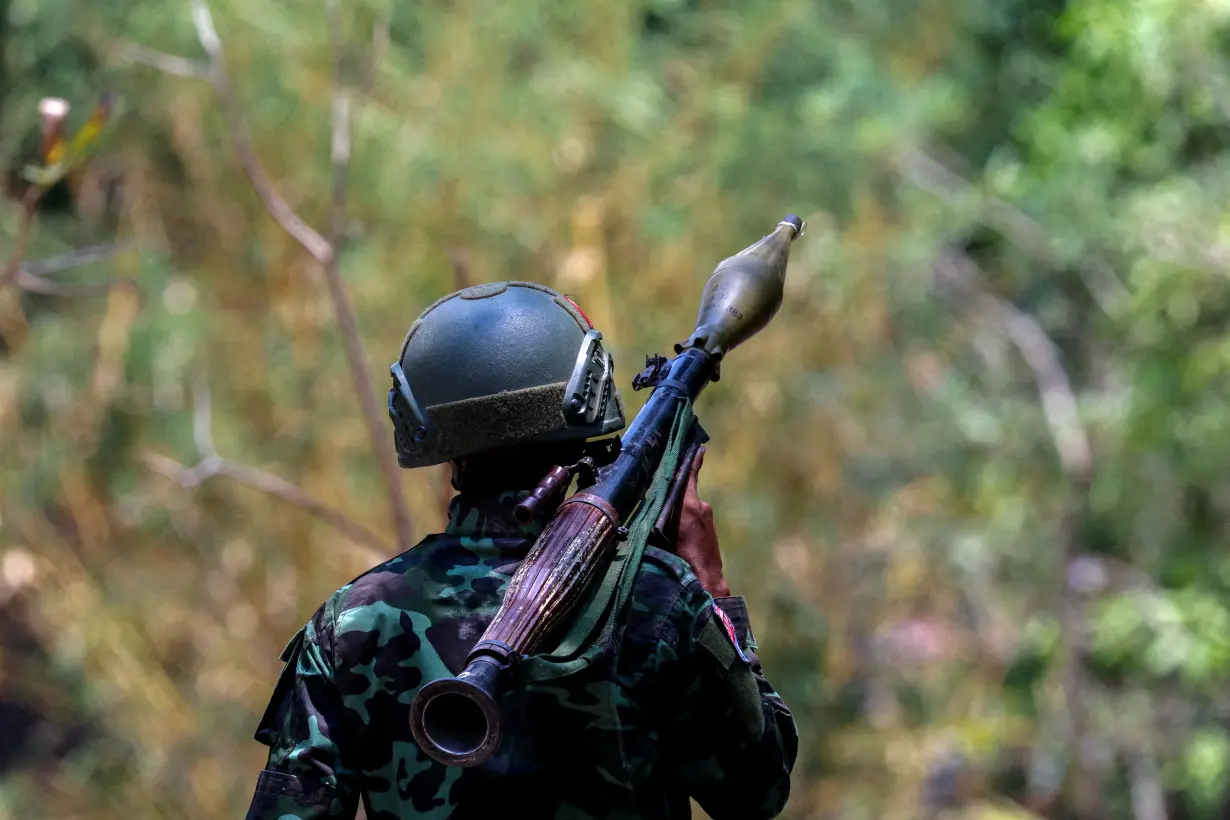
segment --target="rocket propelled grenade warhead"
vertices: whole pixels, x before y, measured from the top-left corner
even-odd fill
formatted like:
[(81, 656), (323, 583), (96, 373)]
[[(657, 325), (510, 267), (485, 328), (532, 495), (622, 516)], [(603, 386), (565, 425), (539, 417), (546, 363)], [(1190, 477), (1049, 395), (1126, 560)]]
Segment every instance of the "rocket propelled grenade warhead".
[(804, 233), (805, 223), (798, 217), (792, 214), (785, 217), (772, 233), (718, 264), (703, 290), (695, 329), (689, 339), (676, 346), (676, 353), (694, 347), (702, 349), (719, 361), (727, 353), (760, 331), (771, 321), (782, 304), (786, 271), (792, 241)]

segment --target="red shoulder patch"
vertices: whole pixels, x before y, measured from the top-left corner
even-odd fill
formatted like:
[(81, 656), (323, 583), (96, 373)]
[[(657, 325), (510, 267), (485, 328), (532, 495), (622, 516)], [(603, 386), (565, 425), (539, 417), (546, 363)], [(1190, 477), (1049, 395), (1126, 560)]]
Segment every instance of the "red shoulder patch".
[(750, 665), (750, 661), (745, 654), (739, 643), (734, 625), (727, 614), (715, 603), (712, 608), (715, 614), (722, 624), (738, 655), (743, 662)]

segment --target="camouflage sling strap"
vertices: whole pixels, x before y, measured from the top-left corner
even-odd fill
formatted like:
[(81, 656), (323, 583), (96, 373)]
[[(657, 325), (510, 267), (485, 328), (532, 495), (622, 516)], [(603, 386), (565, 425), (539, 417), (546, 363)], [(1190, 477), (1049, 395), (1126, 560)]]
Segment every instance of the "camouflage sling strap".
[(596, 661), (612, 646), (622, 613), (634, 586), (651, 530), (663, 507), (689, 432), (696, 418), (690, 399), (681, 398), (661, 462), (646, 494), (627, 526), (629, 536), (619, 544), (609, 566), (582, 603), (579, 614), (554, 648), (524, 659), (518, 665), (518, 674), (525, 683), (539, 683), (561, 678), (586, 668)]

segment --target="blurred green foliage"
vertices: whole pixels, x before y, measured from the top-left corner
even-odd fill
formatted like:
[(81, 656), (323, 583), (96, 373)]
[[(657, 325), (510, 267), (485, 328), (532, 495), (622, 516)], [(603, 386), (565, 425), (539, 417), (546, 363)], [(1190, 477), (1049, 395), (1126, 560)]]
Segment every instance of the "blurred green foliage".
[[(1212, 0), (955, 0), (945, 3), (554, 0), (398, 4), (371, 0), (343, 6), (344, 81), (356, 90), (351, 186), (339, 258), (377, 390), (410, 322), (425, 305), (461, 284), (512, 278), (541, 281), (572, 293), (609, 338), (625, 387), (645, 353), (664, 352), (690, 329), (696, 296), (714, 265), (795, 211), (811, 223), (792, 255), (786, 304), (769, 329), (735, 355), (697, 408), (713, 438), (701, 488), (716, 509), (731, 585), (748, 599), (769, 675), (796, 711), (803, 739), (787, 818), (1042, 817), (1217, 818), (1230, 811), (1230, 555), (1224, 550), (1230, 514), (1230, 285), (1230, 72), (1226, 69), (1230, 5)], [(66, 98), (73, 132), (105, 91), (123, 101), (103, 148), (41, 201), (26, 260), (36, 261), (99, 243), (133, 243), (106, 259), (45, 276), (64, 285), (130, 278), (137, 286), (74, 299), (0, 286), (0, 817), (216, 817), (242, 814), (263, 756), (250, 736), (275, 679), (279, 649), (323, 598), (378, 557), (291, 503), (223, 475), (184, 488), (166, 459), (191, 467), (201, 459), (198, 398), (210, 397), (213, 441), (221, 455), (282, 477), (393, 543), (392, 527), (320, 267), (271, 220), (240, 168), (218, 98), (208, 80), (167, 73), (204, 58), (188, 3), (0, 0), (0, 260), (20, 233), (20, 168), (37, 159), (40, 97)], [(329, 224), (331, 33), (323, 7), (222, 0), (211, 6), (255, 150), (289, 205), (324, 234)], [(406, 476), (416, 538), (441, 526), (448, 481), (439, 469)], [(1071, 432), (1051, 358), (1069, 381), (1093, 463), (1089, 478), (1061, 466)], [(965, 287), (944, 274), (945, 259), (966, 272)]]

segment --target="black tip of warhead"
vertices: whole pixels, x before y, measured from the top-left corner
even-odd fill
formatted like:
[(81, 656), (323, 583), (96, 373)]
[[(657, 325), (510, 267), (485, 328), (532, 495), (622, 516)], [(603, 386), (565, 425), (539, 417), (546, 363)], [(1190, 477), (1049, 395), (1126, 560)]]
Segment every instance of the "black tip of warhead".
[(794, 214), (787, 214), (778, 225), (787, 224), (794, 228), (795, 238), (802, 236), (806, 228), (806, 222)]

